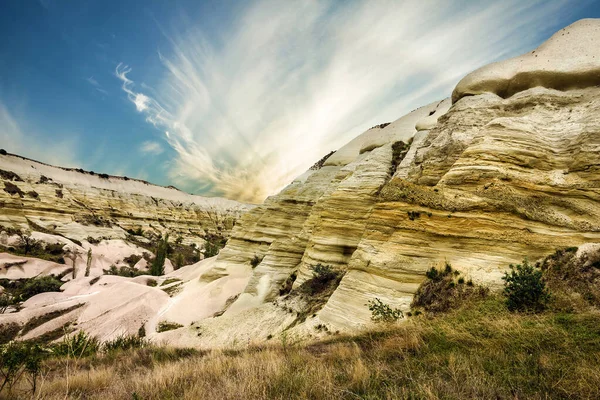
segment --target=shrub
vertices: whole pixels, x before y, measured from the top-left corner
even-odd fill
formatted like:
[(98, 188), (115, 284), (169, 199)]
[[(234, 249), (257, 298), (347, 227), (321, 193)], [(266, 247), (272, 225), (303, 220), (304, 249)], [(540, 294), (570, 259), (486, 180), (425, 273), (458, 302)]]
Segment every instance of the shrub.
[(0, 369), (1, 373), (0, 382), (0, 392), (7, 387), (9, 394), (9, 398), (13, 398), (10, 394), (14, 384), (18, 382), (23, 375), (28, 377), (27, 381), (31, 384), (31, 391), (33, 395), (37, 387), (37, 380), (41, 373), (42, 361), (48, 357), (48, 352), (38, 344), (33, 343), (13, 341), (7, 344), (0, 346)]
[(0, 314), (4, 314), (8, 307), (9, 307), (14, 304), (13, 303), (13, 299), (12, 297), (9, 293), (3, 292), (1, 293), (0, 294)]
[(282, 285), (279, 290), (279, 295), (282, 296), (288, 294), (292, 289), (294, 283), (297, 277), (297, 272), (295, 271), (290, 274), (290, 275)]
[(21, 329), (21, 325), (15, 322), (5, 323), (0, 324), (0, 345), (7, 343), (15, 339), (19, 333)]
[(35, 278), (27, 279), (23, 285), (16, 290), (15, 297), (20, 301), (24, 301), (38, 294), (48, 292), (60, 292), (60, 288), (63, 283), (54, 276), (44, 276)]
[(18, 181), (23, 182), (23, 180), (20, 176), (13, 172), (0, 169), (0, 178), (10, 181)]
[(167, 279), (161, 283), (161, 286), (166, 286), (176, 282), (181, 282), (181, 280), (177, 278), (169, 278)]
[(310, 167), (310, 170), (317, 170), (321, 169), (329, 157), (335, 153), (335, 151), (331, 151), (320, 159), (314, 165)]
[(221, 249), (225, 246), (227, 240), (225, 237), (218, 235), (211, 235), (213, 234), (205, 236), (206, 242), (204, 246), (204, 254), (206, 258), (209, 258), (217, 255)]
[[(460, 272), (453, 269), (448, 262), (441, 271), (433, 267), (425, 273), (427, 279), (420, 285), (413, 299), (411, 306), (413, 308), (422, 308), (426, 311), (433, 313), (437, 313), (446, 312), (452, 309), (457, 308), (465, 301), (471, 299), (485, 298), (489, 294), (489, 289), (479, 286), (475, 287), (471, 280), (465, 283), (465, 279), (460, 276)], [(457, 277), (458, 285), (453, 281)]]
[(72, 335), (65, 335), (62, 340), (62, 341), (52, 346), (52, 353), (57, 356), (62, 356), (78, 358), (87, 357), (96, 354), (100, 348), (100, 343), (98, 339), (90, 336), (85, 331), (80, 331)]
[[(143, 336), (139, 335), (121, 335), (112, 340), (104, 342), (102, 345), (102, 350), (106, 352), (111, 352), (145, 347), (149, 343)], [(145, 337), (145, 331), (144, 334)]]
[(86, 240), (88, 243), (93, 244), (99, 244), (101, 241), (102, 240), (98, 238), (94, 238), (90, 236), (88, 236)]
[(542, 270), (532, 267), (525, 259), (522, 264), (510, 265), (510, 272), (506, 272), (503, 278), (505, 282), (503, 294), (506, 296), (506, 305), (510, 311), (533, 312), (542, 312), (546, 307), (550, 297), (546, 287), (545, 283), (542, 279)]
[(135, 254), (131, 254), (131, 255), (123, 259), (123, 261), (129, 265), (132, 269), (142, 258), (142, 256)]
[(87, 256), (86, 264), (85, 277), (88, 277), (90, 273), (92, 261), (92, 250), (90, 249), (88, 249)]
[(157, 327), (157, 332), (163, 332), (176, 329), (183, 327), (181, 324), (172, 322), (164, 321), (160, 321)]
[(103, 269), (104, 274), (109, 275), (114, 275), (131, 278), (142, 275), (146, 275), (146, 272), (142, 271), (136, 269), (131, 267), (125, 266), (118, 268), (114, 265), (111, 265), (109, 269)]
[(333, 283), (336, 287), (343, 275), (341, 271), (335, 269), (328, 265), (323, 265), (319, 263), (319, 264), (309, 267), (312, 272), (312, 278), (308, 280), (302, 285), (303, 291), (304, 291), (310, 294), (315, 294), (321, 292)]
[(127, 232), (132, 235), (137, 236), (143, 236), (143, 232), (144, 234), (142, 227), (138, 227), (138, 228), (134, 230), (135, 229), (127, 229)]
[(421, 213), (418, 211), (408, 211), (407, 214), (410, 220), (413, 221), (416, 219), (420, 218)]
[(389, 305), (382, 302), (379, 298), (375, 298), (374, 300), (370, 300), (367, 305), (372, 314), (371, 316), (372, 320), (376, 322), (391, 323), (395, 322), (399, 319), (404, 318), (403, 312), (399, 308), (392, 309)]

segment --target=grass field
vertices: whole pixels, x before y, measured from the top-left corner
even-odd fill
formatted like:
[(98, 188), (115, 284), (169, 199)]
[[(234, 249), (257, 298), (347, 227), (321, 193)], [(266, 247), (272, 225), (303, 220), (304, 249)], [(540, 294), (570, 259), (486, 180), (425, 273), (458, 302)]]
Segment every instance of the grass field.
[[(206, 352), (149, 347), (78, 359), (54, 359), (47, 363), (35, 398), (52, 399), (64, 398), (97, 399), (300, 399), (383, 399), (492, 398), (497, 399), (600, 398), (600, 314), (593, 312), (567, 314), (548, 311), (538, 315), (521, 315), (508, 312), (501, 298), (490, 296), (443, 315), (413, 317), (396, 327), (352, 337), (339, 337), (327, 342), (294, 346), (285, 343), (236, 351), (214, 351)], [(12, 393), (17, 398), (30, 398), (31, 392), (20, 396), (18, 387)]]

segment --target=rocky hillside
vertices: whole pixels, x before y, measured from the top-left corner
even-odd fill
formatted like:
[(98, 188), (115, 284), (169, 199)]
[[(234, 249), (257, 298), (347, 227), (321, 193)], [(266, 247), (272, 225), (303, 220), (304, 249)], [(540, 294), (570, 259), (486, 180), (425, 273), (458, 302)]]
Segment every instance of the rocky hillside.
[[(218, 347), (263, 342), (280, 335), (308, 338), (343, 332), (355, 333), (372, 324), (368, 303), (376, 299), (407, 312), (416, 291), (428, 270), (450, 264), (466, 279), (495, 289), (509, 264), (544, 257), (558, 248), (600, 242), (600, 51), (600, 20), (582, 20), (560, 31), (532, 53), (481, 68), (459, 82), (451, 97), (422, 107), (393, 122), (375, 126), (317, 164), (276, 195), (241, 216), (232, 231), (228, 243), (218, 256), (174, 271), (148, 287), (148, 277), (81, 279), (65, 283), (59, 296), (28, 299), (22, 311), (4, 316), (5, 321), (19, 325), (42, 314), (44, 306), (70, 314), (26, 334), (30, 337), (71, 322), (104, 340), (123, 333), (134, 334), (142, 324), (151, 340), (181, 346)], [(2, 218), (15, 224), (43, 226), (72, 237), (87, 235), (91, 227), (104, 233), (104, 223), (124, 228), (225, 229), (230, 225), (214, 222), (190, 196), (173, 190), (153, 187), (157, 195), (142, 190), (147, 184), (60, 170), (60, 175), (51, 175), (44, 166), (0, 155), (0, 169), (18, 174), (23, 183), (12, 176), (3, 177), (7, 189)], [(2, 168), (9, 161), (22, 167)], [(595, 246), (580, 246), (580, 253)]]
[(209, 233), (227, 236), (240, 215), (252, 206), (221, 198), (208, 198), (186, 194), (173, 187), (156, 186), (144, 181), (73, 169), (55, 167), (10, 154), (0, 154), (0, 180), (4, 188), (0, 192), (0, 225), (14, 229), (51, 232), (81, 241), (88, 238), (125, 238), (128, 230), (153, 232), (157, 234), (166, 232), (199, 239)]
[[(489, 65), (468, 75), (457, 85), (451, 98), (424, 106), (388, 125), (374, 127), (347, 144), (314, 169), (309, 170), (281, 192), (242, 217), (225, 249), (219, 254), (214, 267), (199, 278), (211, 284), (236, 278), (248, 282), (235, 301), (223, 305), (225, 312), (219, 317), (202, 320), (195, 325), (168, 333), (173, 343), (208, 345), (263, 340), (286, 330), (292, 335), (320, 335), (325, 331), (355, 332), (371, 323), (367, 302), (375, 298), (407, 312), (413, 296), (428, 269), (449, 263), (469, 279), (495, 287), (510, 263), (539, 258), (565, 246), (575, 246), (600, 240), (600, 86), (600, 20), (582, 20), (560, 31), (534, 51), (517, 58)], [(316, 264), (329, 265), (344, 275), (337, 287), (321, 301), (322, 307), (313, 307), (311, 296), (300, 295)]]

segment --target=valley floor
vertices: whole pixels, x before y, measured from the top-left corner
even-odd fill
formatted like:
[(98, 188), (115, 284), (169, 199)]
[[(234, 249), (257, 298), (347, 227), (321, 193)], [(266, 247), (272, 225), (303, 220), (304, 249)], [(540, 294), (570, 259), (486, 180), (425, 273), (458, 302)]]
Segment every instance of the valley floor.
[[(409, 317), (408, 321), (395, 327), (353, 337), (333, 337), (328, 341), (298, 346), (288, 337), (273, 338), (270, 345), (241, 350), (209, 351), (173, 349), (152, 346), (77, 359), (54, 359), (47, 363), (34, 398), (43, 399), (294, 399), (438, 399), (499, 399), (600, 398), (600, 314), (594, 311), (576, 313), (548, 312), (535, 315), (509, 313), (500, 297), (493, 295), (485, 299), (474, 301), (444, 315)], [(14, 398), (32, 398), (28, 382), (23, 382), (12, 390)]]

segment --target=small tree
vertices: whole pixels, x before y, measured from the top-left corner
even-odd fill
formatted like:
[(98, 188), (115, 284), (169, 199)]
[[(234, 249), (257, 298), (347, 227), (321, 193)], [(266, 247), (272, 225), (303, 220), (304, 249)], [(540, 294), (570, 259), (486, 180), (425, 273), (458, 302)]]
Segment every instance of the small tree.
[(27, 342), (22, 342), (12, 341), (7, 344), (0, 346), (0, 394), (6, 387), (8, 390), (8, 398), (12, 398), (11, 391), (14, 385), (19, 381), (22, 376), (26, 376), (31, 385), (31, 393), (34, 394), (37, 387), (37, 380), (41, 372), (42, 365), (42, 361), (48, 356), (48, 352), (38, 344)]
[(164, 265), (168, 249), (168, 239), (169, 235), (167, 233), (163, 239), (159, 240), (156, 251), (156, 255), (152, 263), (150, 271), (152, 275), (157, 276), (164, 275)]
[(403, 313), (399, 308), (392, 309), (389, 305), (382, 302), (378, 297), (373, 300), (369, 301), (367, 305), (372, 314), (371, 319), (376, 322), (392, 323), (404, 317)]
[(506, 302), (507, 306), (510, 311), (532, 312), (540, 312), (545, 309), (550, 297), (544, 281), (542, 279), (542, 271), (529, 264), (527, 260), (523, 260), (523, 264), (510, 265), (510, 272), (506, 272), (503, 278), (505, 282), (503, 294), (506, 296)]
[(85, 277), (88, 277), (90, 273), (91, 266), (92, 260), (92, 251), (93, 250), (89, 249), (87, 255), (86, 268), (85, 273)]

